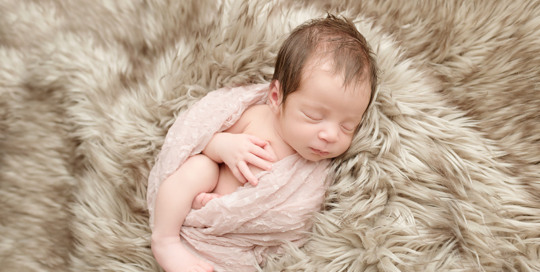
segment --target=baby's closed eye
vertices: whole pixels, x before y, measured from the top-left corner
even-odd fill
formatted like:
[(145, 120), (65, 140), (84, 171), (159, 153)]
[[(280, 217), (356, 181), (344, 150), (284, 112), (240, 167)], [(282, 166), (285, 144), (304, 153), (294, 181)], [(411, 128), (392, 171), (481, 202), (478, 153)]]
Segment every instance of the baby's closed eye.
[(341, 127), (344, 131), (349, 132), (353, 132), (355, 128), (355, 126), (348, 124), (344, 125), (341, 125)]
[(309, 112), (306, 112), (302, 111), (303, 115), (309, 119), (313, 121), (322, 121), (323, 117), (318, 114)]

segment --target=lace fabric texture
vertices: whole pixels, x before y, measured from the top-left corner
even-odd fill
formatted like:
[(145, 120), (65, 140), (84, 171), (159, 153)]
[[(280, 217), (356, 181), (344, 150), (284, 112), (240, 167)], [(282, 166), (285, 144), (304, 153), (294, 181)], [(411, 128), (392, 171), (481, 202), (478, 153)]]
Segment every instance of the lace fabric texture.
[[(320, 210), (326, 187), (325, 182), (329, 160), (314, 162), (308, 161), (297, 154), (293, 154), (275, 163), (271, 171), (264, 171), (258, 174), (259, 183), (255, 188), (248, 183), (233, 193), (211, 201), (200, 210), (192, 210), (188, 215), (180, 232), (183, 243), (196, 255), (212, 263), (216, 271), (256, 271), (255, 267), (264, 263), (266, 254), (278, 251), (284, 240), (300, 246), (304, 243), (306, 231), (311, 227), (309, 219), (313, 213)], [(161, 183), (174, 172), (191, 156), (201, 152), (215, 133), (223, 131), (233, 125), (247, 108), (252, 105), (265, 103), (269, 84), (259, 84), (234, 88), (224, 88), (211, 92), (179, 116), (168, 132), (163, 146), (149, 177), (147, 199), (150, 216), (150, 227), (154, 228), (154, 209), (157, 192)]]

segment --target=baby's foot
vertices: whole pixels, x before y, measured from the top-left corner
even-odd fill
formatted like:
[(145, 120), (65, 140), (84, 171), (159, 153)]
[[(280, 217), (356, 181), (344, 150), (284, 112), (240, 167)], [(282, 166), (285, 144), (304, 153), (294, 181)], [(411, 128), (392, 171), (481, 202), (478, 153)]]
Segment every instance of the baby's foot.
[(162, 266), (165, 271), (170, 272), (213, 272), (213, 266), (203, 261), (192, 254), (187, 250), (184, 247), (179, 241), (174, 243), (152, 243), (152, 250), (157, 261)]
[(192, 204), (192, 208), (195, 209), (199, 209), (205, 206), (210, 200), (221, 197), (221, 195), (214, 193), (202, 193), (198, 195), (197, 195), (193, 201)]

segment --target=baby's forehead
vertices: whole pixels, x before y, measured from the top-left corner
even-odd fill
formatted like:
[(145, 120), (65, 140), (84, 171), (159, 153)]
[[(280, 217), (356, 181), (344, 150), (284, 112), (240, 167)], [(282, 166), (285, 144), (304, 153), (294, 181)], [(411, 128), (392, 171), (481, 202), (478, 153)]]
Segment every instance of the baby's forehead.
[(300, 80), (300, 88), (309, 80), (313, 78), (315, 73), (322, 71), (342, 78), (343, 82), (344, 82), (345, 77), (344, 73), (336, 73), (336, 68), (332, 59), (328, 57), (320, 56), (312, 56), (306, 60), (304, 67), (301, 69)]
[(337, 68), (333, 58), (327, 54), (317, 55), (309, 57), (304, 66), (301, 72), (301, 77), (299, 87), (300, 90), (304, 86), (306, 82), (312, 78), (315, 71), (317, 70), (321, 70), (327, 73), (329, 73), (340, 78), (344, 87), (346, 92), (359, 92), (366, 97), (371, 97), (371, 92), (370, 85), (367, 68), (363, 69), (363, 71), (360, 75), (356, 75), (351, 82), (346, 82), (346, 73), (345, 69), (339, 69)]

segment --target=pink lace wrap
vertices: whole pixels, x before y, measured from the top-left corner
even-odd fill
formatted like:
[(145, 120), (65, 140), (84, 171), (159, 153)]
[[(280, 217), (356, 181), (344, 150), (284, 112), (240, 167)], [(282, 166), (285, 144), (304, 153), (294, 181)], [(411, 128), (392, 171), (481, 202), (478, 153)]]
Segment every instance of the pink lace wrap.
[[(319, 211), (325, 194), (328, 160), (317, 162), (307, 161), (296, 153), (275, 163), (271, 171), (264, 171), (258, 174), (259, 184), (255, 188), (249, 184), (239, 188), (233, 193), (211, 201), (200, 210), (191, 210), (186, 219), (180, 233), (184, 245), (196, 255), (212, 263), (216, 271), (255, 271), (257, 265), (263, 264), (266, 254), (277, 251), (284, 241), (289, 241), (299, 246), (303, 245), (307, 232), (311, 228), (310, 218), (314, 212)], [(224, 88), (211, 92), (179, 116), (168, 132), (162, 149), (150, 174), (147, 195), (147, 199), (150, 216), (150, 227), (154, 228), (154, 209), (157, 192), (161, 183), (184, 163), (189, 156), (200, 153), (208, 143), (214, 134), (225, 130), (234, 124), (250, 105), (266, 103), (268, 84), (260, 84), (234, 88)]]

